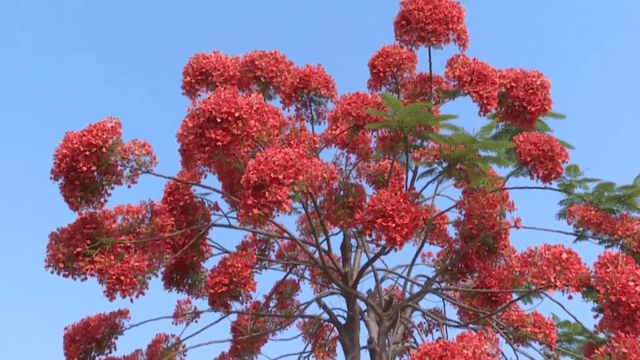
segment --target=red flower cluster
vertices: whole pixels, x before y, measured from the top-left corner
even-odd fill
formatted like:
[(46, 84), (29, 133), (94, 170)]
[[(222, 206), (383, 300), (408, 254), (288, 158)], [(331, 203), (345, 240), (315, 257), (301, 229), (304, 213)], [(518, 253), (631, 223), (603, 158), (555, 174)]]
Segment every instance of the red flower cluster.
[[(499, 259), (510, 249), (509, 236), (511, 224), (506, 218), (506, 213), (516, 210), (507, 190), (495, 191), (484, 188), (464, 187), (456, 206), (460, 214), (459, 218), (455, 220), (453, 225), (457, 232), (459, 247), (464, 248), (469, 244), (477, 241), (461, 258), (457, 265), (459, 275), (471, 274), (490, 263), (490, 259)], [(488, 175), (490, 180), (495, 187), (499, 188), (504, 181), (492, 170)]]
[(109, 354), (116, 350), (116, 340), (122, 332), (124, 328), (124, 322), (130, 319), (129, 313), (129, 309), (122, 309), (108, 313), (102, 313), (87, 317), (71, 325), (64, 328), (63, 345), (65, 360), (81, 360)]
[(320, 64), (316, 66), (307, 65), (302, 68), (294, 68), (293, 75), (290, 82), (282, 88), (281, 103), (285, 109), (295, 105), (295, 113), (311, 123), (316, 124), (323, 124), (326, 120), (328, 112), (327, 107), (327, 101), (335, 101), (337, 97), (337, 91), (334, 80)]
[(499, 96), (497, 116), (503, 121), (513, 125), (517, 125), (526, 130), (531, 130), (536, 126), (537, 120), (540, 117), (547, 114), (552, 108), (552, 101), (550, 95), (550, 82), (542, 73), (536, 70), (530, 71), (523, 69), (507, 69), (499, 71), (500, 87), (501, 95)]
[[(177, 137), (180, 147), (179, 151), (182, 157), (182, 166), (186, 169), (201, 167), (215, 173), (218, 167), (228, 158), (234, 159), (238, 158), (243, 159), (253, 149), (257, 147), (255, 142), (263, 146), (279, 134), (285, 123), (281, 110), (265, 102), (263, 96), (256, 94), (249, 94), (239, 95), (237, 88), (225, 87), (219, 89), (214, 93), (195, 105), (183, 121), (178, 131)], [(225, 179), (219, 173), (220, 180)]]
[(185, 346), (176, 335), (170, 335), (163, 333), (159, 333), (150, 342), (145, 351), (138, 349), (131, 353), (131, 354), (119, 357), (110, 356), (105, 358), (101, 358), (101, 360), (138, 360), (142, 359), (147, 360), (185, 360), (186, 352)]
[(589, 354), (588, 359), (591, 360), (609, 359), (614, 360), (640, 360), (640, 342), (636, 336), (618, 333), (613, 336), (610, 343), (597, 349), (593, 349)]
[(373, 194), (370, 198), (364, 215), (365, 223), (363, 228), (364, 232), (372, 237), (375, 231), (376, 241), (384, 240), (386, 246), (397, 250), (401, 249), (405, 243), (414, 237), (419, 226), (423, 215), (420, 208), (412, 199), (413, 195), (400, 190), (388, 189), (382, 189)]
[(263, 304), (259, 301), (254, 301), (248, 307), (244, 309), (243, 313), (238, 314), (237, 318), (232, 322), (231, 327), (232, 343), (228, 353), (229, 359), (236, 359), (253, 358), (260, 353), (260, 351), (267, 342), (270, 336), (268, 324), (269, 318), (265, 316), (260, 316), (263, 311)]
[(181, 292), (197, 298), (204, 298), (203, 280), (205, 276), (204, 261), (213, 253), (206, 240), (211, 219), (211, 209), (201, 200), (197, 199), (193, 190), (190, 185), (181, 181), (197, 182), (200, 178), (196, 171), (184, 171), (177, 175), (178, 180), (169, 182), (165, 187), (163, 197), (154, 216), (154, 229), (162, 238), (160, 248), (167, 259), (162, 276), (165, 289)]
[(149, 171), (157, 162), (150, 146), (147, 142), (137, 140), (124, 144), (121, 139), (121, 124), (119, 119), (110, 117), (89, 126), (81, 131), (68, 131), (54, 153), (54, 162), (51, 172), (51, 179), (59, 184), (61, 194), (71, 210), (76, 211), (99, 209), (103, 207), (115, 186), (122, 185), (126, 183), (130, 186), (137, 182), (140, 167)]
[(334, 264), (334, 261), (337, 265), (341, 263), (340, 257), (335, 254), (330, 255), (326, 253), (322, 253), (321, 257), (318, 255), (318, 261), (323, 261), (326, 266), (309, 266), (309, 282), (315, 294), (318, 294), (329, 289), (334, 282), (331, 278), (341, 280), (341, 277)]
[(185, 298), (177, 301), (176, 306), (174, 312), (172, 316), (172, 323), (175, 325), (184, 324), (188, 324), (196, 320), (200, 317), (200, 313), (197, 307), (194, 306), (190, 297)]
[(241, 77), (241, 90), (253, 92), (261, 92), (267, 100), (271, 97), (272, 93), (281, 95), (284, 87), (293, 82), (294, 76), (294, 64), (277, 50), (268, 51), (258, 50), (245, 54), (242, 58), (239, 65)]
[(405, 180), (405, 172), (401, 164), (388, 159), (372, 162), (367, 162), (358, 167), (358, 175), (365, 180), (366, 184), (372, 187), (375, 191), (379, 191), (383, 189), (394, 189), (399, 190), (404, 188)]
[(321, 207), (323, 209), (326, 222), (333, 226), (345, 229), (353, 228), (360, 224), (357, 214), (364, 211), (366, 204), (367, 196), (366, 191), (363, 185), (355, 182), (342, 181), (330, 189), (322, 200)]
[(371, 142), (371, 133), (363, 128), (366, 124), (382, 121), (379, 117), (366, 113), (365, 109), (377, 109), (382, 111), (386, 111), (381, 99), (378, 95), (359, 92), (355, 92), (341, 96), (337, 101), (334, 108), (329, 115), (327, 128), (323, 133), (323, 140), (326, 145), (330, 146), (334, 146), (356, 156), (361, 159), (367, 159), (372, 155)]
[[(273, 309), (279, 314), (293, 315), (299, 305), (299, 301), (295, 298), (300, 294), (301, 289), (299, 281), (295, 279), (285, 279), (275, 283), (274, 287), (268, 296), (266, 296), (273, 304)], [(280, 320), (287, 322), (293, 320), (290, 318), (283, 317), (270, 320), (277, 322)]]
[(465, 11), (461, 4), (456, 1), (448, 0), (400, 0), (400, 9), (394, 21), (395, 39), (404, 46), (415, 49), (422, 46), (440, 48), (452, 42), (464, 51), (468, 48), (469, 37), (467, 29), (464, 23)]
[(625, 248), (634, 253), (640, 253), (640, 219), (632, 217), (628, 214), (624, 213), (614, 217), (611, 216), (607, 211), (598, 209), (589, 204), (584, 203), (582, 204), (572, 204), (567, 211), (567, 222), (581, 228), (588, 230), (596, 237), (608, 237), (612, 239), (621, 241)]
[(500, 89), (500, 82), (497, 70), (487, 63), (481, 61), (476, 58), (470, 58), (463, 54), (456, 54), (450, 58), (447, 62), (445, 70), (445, 77), (454, 82), (457, 88), (469, 94), (471, 98), (479, 107), (479, 116), (485, 116), (496, 109), (498, 102), (498, 93)]
[(418, 59), (414, 51), (404, 48), (397, 44), (391, 45), (385, 45), (372, 56), (368, 63), (370, 73), (370, 77), (367, 84), (367, 88), (373, 92), (381, 91), (383, 88), (390, 92), (399, 94), (402, 81), (416, 71)]
[(450, 245), (452, 241), (448, 228), (449, 218), (446, 212), (439, 215), (439, 210), (434, 206), (425, 206), (422, 210), (422, 223), (419, 228), (419, 233), (423, 232), (427, 237), (427, 243), (431, 245), (442, 247)]
[(253, 267), (256, 262), (256, 257), (255, 252), (254, 251), (233, 252), (223, 257), (211, 271), (207, 279), (206, 285), (208, 293), (208, 301), (209, 305), (213, 310), (220, 311), (227, 311), (231, 310), (231, 302), (247, 303), (251, 298), (251, 293), (256, 290), (256, 282), (254, 278)]
[(298, 326), (302, 334), (303, 339), (306, 343), (310, 344), (310, 348), (314, 357), (318, 360), (332, 360), (336, 358), (337, 354), (337, 350), (338, 334), (334, 326), (316, 319), (308, 319), (300, 322)]
[(441, 339), (431, 342), (422, 343), (416, 350), (412, 351), (410, 360), (466, 360), (470, 359), (479, 360), (496, 360), (500, 358), (499, 338), (494, 334), (481, 331), (476, 333), (469, 331), (465, 331), (457, 336), (454, 341), (449, 341)]
[(448, 91), (452, 89), (452, 85), (448, 80), (441, 76), (436, 74), (431, 74), (424, 72), (417, 72), (419, 73), (412, 74), (402, 79), (400, 86), (404, 106), (418, 102), (429, 102), (435, 106), (431, 110), (432, 115), (439, 115), (438, 106), (443, 104), (445, 99), (441, 95), (441, 91)]
[(508, 265), (486, 265), (478, 269), (476, 273), (471, 276), (471, 280), (466, 280), (469, 291), (460, 291), (457, 297), (466, 307), (462, 306), (458, 307), (458, 313), (461, 319), (468, 321), (474, 320), (482, 314), (475, 311), (469, 310), (469, 307), (489, 312), (493, 312), (506, 305), (512, 300), (513, 296), (510, 290), (517, 286), (519, 281), (514, 275), (510, 262), (506, 261)]
[(149, 227), (149, 218), (152, 211), (152, 204), (144, 203), (140, 205), (118, 205), (113, 210), (103, 209), (97, 212), (82, 213), (75, 221), (64, 228), (60, 228), (50, 234), (45, 263), (46, 268), (62, 276), (85, 280), (89, 277), (95, 277), (104, 287), (104, 294), (111, 301), (115, 300), (117, 293), (124, 298), (142, 296), (148, 287), (148, 277), (158, 269), (160, 254), (147, 242), (138, 242), (137, 240), (147, 238), (152, 233)]
[(530, 131), (523, 132), (513, 137), (513, 141), (516, 145), (515, 150), (518, 161), (522, 166), (530, 168), (531, 178), (540, 180), (544, 183), (550, 183), (560, 177), (564, 173), (563, 165), (569, 161), (569, 154), (565, 148), (552, 136), (544, 133)]
[(608, 330), (614, 332), (619, 332), (636, 337), (640, 336), (640, 268), (631, 256), (605, 250), (598, 258), (594, 264), (595, 276), (593, 284), (598, 292), (598, 301), (603, 311), (603, 316), (597, 327), (602, 330)]
[(542, 314), (535, 310), (525, 313), (521, 308), (514, 306), (500, 314), (501, 320), (511, 329), (508, 333), (514, 335), (512, 341), (519, 344), (525, 344), (530, 340), (536, 340), (539, 344), (548, 346), (552, 351), (555, 347), (558, 339), (557, 335), (555, 322), (551, 319), (545, 318)]
[(239, 218), (243, 221), (259, 224), (264, 224), (276, 213), (287, 213), (291, 211), (290, 205), (293, 203), (292, 194), (298, 194), (304, 197), (316, 197), (330, 187), (337, 177), (335, 169), (316, 157), (309, 156), (304, 148), (297, 148), (273, 146), (259, 153), (248, 164), (242, 180), (244, 192), (240, 206)]
[(158, 333), (152, 340), (147, 347), (144, 358), (146, 360), (184, 360), (186, 353), (184, 344), (180, 341), (179, 336), (162, 333)]
[(574, 250), (561, 245), (555, 245), (545, 244), (534, 248), (530, 247), (525, 251), (517, 255), (514, 261), (518, 268), (516, 272), (521, 278), (525, 279), (538, 289), (560, 289), (563, 293), (570, 292), (579, 292), (583, 290), (585, 286), (589, 285), (591, 280), (591, 273), (588, 267), (582, 262), (580, 257)]
[(209, 54), (199, 53), (191, 57), (188, 61), (183, 70), (182, 90), (184, 95), (195, 102), (204, 92), (212, 92), (222, 86), (239, 86), (240, 82), (240, 58), (236, 56), (228, 56), (218, 51), (215, 51)]

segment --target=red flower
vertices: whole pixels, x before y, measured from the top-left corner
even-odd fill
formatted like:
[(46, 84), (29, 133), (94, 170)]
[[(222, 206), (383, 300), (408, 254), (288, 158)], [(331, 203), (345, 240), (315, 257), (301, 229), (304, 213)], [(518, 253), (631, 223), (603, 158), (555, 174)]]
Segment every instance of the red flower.
[(128, 309), (122, 309), (108, 313), (102, 313), (87, 317), (73, 324), (64, 328), (63, 347), (66, 360), (81, 360), (102, 355), (107, 355), (116, 350), (116, 340), (122, 332), (124, 328), (124, 322), (130, 319)]
[(594, 264), (595, 276), (593, 284), (598, 292), (598, 302), (603, 311), (603, 316), (597, 326), (600, 330), (607, 330), (631, 335), (637, 338), (640, 334), (640, 268), (631, 256), (610, 251), (606, 251), (598, 257)]
[(215, 51), (209, 54), (201, 53), (196, 54), (189, 59), (183, 70), (183, 75), (182, 86), (183, 94), (193, 101), (196, 101), (204, 92), (212, 92), (222, 86), (238, 86), (240, 82), (240, 59), (236, 56), (228, 56), (218, 51)]
[(513, 334), (514, 338), (511, 340), (516, 343), (524, 345), (531, 339), (536, 341), (542, 345), (546, 345), (553, 351), (557, 342), (557, 334), (555, 322), (551, 319), (545, 318), (542, 314), (535, 310), (531, 311), (530, 313), (526, 313), (518, 307), (514, 306), (508, 310), (503, 312), (500, 316), (503, 322), (510, 328), (509, 334)]
[(535, 128), (538, 118), (548, 113), (552, 107), (552, 101), (550, 95), (550, 82), (542, 73), (536, 70), (530, 71), (523, 69), (507, 69), (499, 71), (500, 87), (500, 92), (497, 115), (499, 119), (510, 124), (519, 126), (526, 130), (530, 130)]
[(256, 283), (253, 272), (253, 267), (256, 262), (256, 256), (254, 252), (250, 250), (248, 251), (236, 252), (229, 254), (222, 258), (209, 274), (206, 285), (208, 293), (208, 303), (211, 308), (218, 311), (227, 311), (231, 309), (231, 302), (247, 303), (251, 297), (251, 293), (256, 290)]
[(336, 100), (337, 96), (337, 91), (334, 80), (320, 64), (316, 66), (307, 65), (302, 68), (294, 68), (292, 76), (288, 82), (282, 85), (281, 103), (285, 109), (295, 106), (294, 110), (296, 114), (315, 125), (323, 124), (326, 120), (328, 115), (327, 102)]
[(466, 360), (470, 359), (481, 360), (496, 360), (500, 358), (499, 338), (494, 334), (481, 331), (476, 333), (469, 330), (458, 335), (453, 341), (449, 341), (441, 339), (435, 341), (422, 343), (417, 349), (412, 351), (410, 359), (415, 360)]
[(54, 162), (51, 172), (51, 179), (59, 184), (61, 194), (72, 211), (79, 211), (100, 209), (105, 205), (114, 188), (125, 183), (132, 187), (137, 181), (140, 169), (149, 170), (157, 164), (156, 159), (149, 144), (143, 141), (135, 140), (127, 144), (123, 143), (121, 139), (122, 133), (120, 119), (110, 117), (89, 126), (81, 131), (68, 131), (54, 153)]
[(330, 324), (314, 319), (308, 319), (300, 322), (298, 326), (306, 343), (310, 344), (310, 349), (312, 353), (317, 360), (331, 360), (336, 358), (337, 354), (337, 349), (338, 335), (336, 329)]
[(410, 198), (410, 194), (403, 191), (382, 189), (373, 194), (368, 202), (364, 217), (365, 217), (364, 232), (373, 236), (374, 230), (377, 240), (384, 240), (387, 247), (397, 250), (401, 249), (408, 240), (412, 239), (421, 223), (422, 215), (420, 209)]
[(175, 325), (183, 324), (186, 323), (187, 324), (197, 320), (200, 316), (198, 308), (193, 305), (190, 297), (185, 298), (177, 301), (176, 306), (172, 318), (172, 323)]
[(456, 1), (448, 0), (401, 0), (400, 4), (401, 8), (394, 20), (395, 39), (404, 46), (415, 49), (421, 46), (441, 48), (453, 41), (463, 51), (467, 49), (469, 40), (467, 29), (464, 23), (465, 11), (461, 4)]
[(469, 94), (471, 98), (479, 107), (479, 116), (485, 116), (496, 109), (498, 102), (498, 92), (500, 88), (498, 73), (492, 66), (475, 58), (472, 59), (463, 54), (456, 54), (447, 61), (445, 73), (445, 77), (454, 82), (459, 89)]
[(340, 97), (329, 115), (328, 126), (323, 135), (324, 143), (329, 146), (334, 146), (356, 156), (363, 159), (367, 159), (372, 155), (371, 140), (371, 136), (369, 130), (363, 129), (366, 124), (382, 121), (379, 117), (366, 113), (365, 109), (376, 109), (386, 111), (381, 99), (378, 95), (367, 94), (362, 92), (354, 92)]
[(567, 151), (553, 136), (538, 132), (523, 132), (513, 137), (513, 141), (516, 145), (515, 150), (518, 161), (522, 166), (530, 168), (532, 179), (537, 179), (545, 183), (550, 183), (560, 177), (564, 173), (563, 165), (569, 161), (569, 155)]
[(281, 95), (284, 87), (291, 82), (294, 76), (294, 64), (277, 50), (269, 51), (258, 50), (247, 53), (240, 59), (240, 68), (241, 80), (240, 89), (245, 91), (262, 93), (267, 100), (273, 95)]
[(572, 249), (566, 248), (562, 245), (555, 245), (546, 244), (533, 248), (529, 248), (525, 251), (517, 255), (515, 261), (518, 267), (517, 274), (528, 281), (534, 286), (540, 289), (559, 289), (565, 292), (579, 292), (583, 290), (585, 286), (589, 285), (591, 280), (591, 273), (589, 269), (581, 260), (580, 256)]
[(372, 56), (368, 63), (370, 73), (370, 77), (367, 84), (367, 88), (374, 92), (380, 91), (384, 88), (393, 93), (399, 93), (401, 81), (416, 71), (418, 59), (416, 54), (411, 50), (406, 49), (397, 44), (391, 45), (385, 45)]

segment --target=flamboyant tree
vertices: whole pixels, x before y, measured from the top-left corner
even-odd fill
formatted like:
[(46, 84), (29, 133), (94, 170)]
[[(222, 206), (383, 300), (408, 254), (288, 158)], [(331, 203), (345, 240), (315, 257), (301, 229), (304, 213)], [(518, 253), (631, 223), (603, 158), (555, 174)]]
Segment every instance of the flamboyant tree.
[[(463, 6), (453, 0), (402, 0), (394, 24), (396, 43), (384, 46), (370, 58), (368, 89), (339, 96), (333, 80), (320, 65), (298, 67), (277, 51), (255, 51), (238, 57), (217, 52), (195, 54), (184, 67), (182, 89), (192, 103), (177, 133), (182, 168), (174, 177), (153, 172), (156, 159), (147, 141), (122, 141), (120, 120), (111, 117), (66, 134), (55, 152), (51, 174), (69, 208), (78, 215), (75, 221), (50, 233), (45, 266), (57, 274), (74, 279), (96, 278), (109, 300), (143, 296), (152, 278), (160, 277), (166, 290), (184, 295), (172, 308), (174, 324), (184, 329), (176, 334), (158, 333), (147, 346), (125, 356), (113, 356), (117, 338), (131, 328), (129, 309), (89, 316), (65, 328), (63, 342), (65, 359), (184, 359), (201, 330), (230, 318), (229, 338), (205, 339), (205, 343), (228, 341), (228, 350), (215, 359), (256, 359), (268, 341), (298, 333), (299, 358), (333, 359), (341, 355), (346, 359), (495, 359), (505, 356), (505, 345), (519, 357), (640, 359), (640, 257), (639, 182), (623, 186), (584, 177), (577, 165), (568, 165), (568, 144), (553, 137), (544, 118), (563, 118), (552, 110), (549, 81), (541, 72), (522, 69), (499, 69), (465, 54), (469, 42)], [(528, 226), (510, 215), (516, 209), (509, 190), (554, 191), (564, 195), (558, 215), (575, 229), (564, 234), (603, 245), (605, 249), (592, 266), (586, 265), (571, 247), (545, 244), (518, 252), (509, 242), (510, 231)], [(571, 314), (550, 318), (523, 305), (551, 298), (553, 290), (569, 296), (580, 294), (600, 320), (592, 330)], [(106, 208), (110, 193), (117, 185), (133, 186), (142, 174), (167, 179), (162, 199)], [(442, 105), (468, 95), (488, 122), (475, 134), (455, 125), (455, 115), (441, 114)], [(443, 75), (434, 74), (431, 64), (433, 52), (452, 43), (461, 51), (448, 59)], [(237, 244), (215, 234), (217, 229), (233, 229), (244, 236)], [(417, 50), (425, 48), (429, 63), (428, 72), (417, 71)], [(272, 279), (268, 292), (258, 296), (257, 280)], [(530, 177), (531, 186), (509, 186), (509, 179)]]

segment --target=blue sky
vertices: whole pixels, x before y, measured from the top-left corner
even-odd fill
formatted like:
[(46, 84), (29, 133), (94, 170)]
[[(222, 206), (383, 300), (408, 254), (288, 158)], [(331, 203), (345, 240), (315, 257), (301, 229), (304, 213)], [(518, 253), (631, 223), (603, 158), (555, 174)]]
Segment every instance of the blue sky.
[[(180, 91), (181, 71), (188, 58), (196, 52), (218, 50), (233, 55), (259, 49), (278, 49), (298, 65), (321, 63), (335, 79), (340, 94), (365, 89), (368, 75), (367, 61), (376, 50), (394, 40), (392, 22), (398, 10), (398, 0), (250, 1), (95, 1), (3, 0), (0, 5), (0, 163), (5, 170), (0, 179), (2, 202), (0, 206), (0, 307), (4, 312), (0, 335), (0, 349), (4, 358), (62, 360), (62, 328), (87, 315), (129, 305), (127, 301), (107, 302), (95, 282), (77, 283), (45, 272), (44, 259), (48, 233), (74, 220), (49, 177), (53, 151), (67, 130), (76, 130), (112, 114), (122, 120), (125, 139), (139, 138), (148, 140), (157, 152), (160, 173), (175, 174), (180, 166), (175, 136), (188, 104)], [(576, 146), (571, 159), (587, 170), (590, 176), (629, 184), (640, 171), (640, 161), (636, 161), (639, 127), (637, 117), (640, 71), (637, 65), (640, 3), (633, 0), (589, 1), (566, 0), (510, 1), (495, 0), (465, 1), (471, 46), (467, 52), (499, 68), (516, 67), (539, 69), (551, 79), (554, 109), (567, 115), (567, 121), (551, 123), (557, 136)], [(557, 197), (538, 192), (513, 194), (525, 224), (560, 228), (564, 225), (554, 221)], [(131, 307), (135, 321), (172, 313), (175, 296), (165, 295), (156, 281), (146, 297)], [(145, 178), (131, 190), (116, 191), (110, 204), (161, 197), (163, 182)], [(476, 108), (466, 99), (453, 104), (447, 111), (460, 114), (463, 126), (477, 129), (486, 122), (476, 117)], [(158, 328), (151, 325), (125, 336), (119, 346), (124, 352), (145, 346)], [(519, 248), (542, 242), (569, 243), (571, 239), (530, 232), (517, 232), (511, 240)], [(453, 48), (435, 52), (435, 71), (440, 73)], [(597, 255), (597, 248), (581, 245), (576, 249), (590, 265)], [(227, 326), (203, 334), (210, 339), (226, 335)], [(191, 359), (216, 356), (215, 350), (195, 351)], [(421, 50), (419, 67), (425, 69), (425, 51)], [(591, 321), (588, 313), (580, 312), (586, 321)]]

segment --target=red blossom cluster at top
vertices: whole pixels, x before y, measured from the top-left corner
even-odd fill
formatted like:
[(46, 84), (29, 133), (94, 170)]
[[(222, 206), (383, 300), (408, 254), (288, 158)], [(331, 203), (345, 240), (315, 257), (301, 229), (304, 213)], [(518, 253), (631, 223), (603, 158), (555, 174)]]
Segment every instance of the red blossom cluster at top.
[(395, 38), (401, 44), (410, 48), (416, 49), (422, 46), (439, 48), (452, 42), (464, 51), (468, 48), (469, 36), (464, 20), (465, 10), (459, 2), (451, 0), (401, 0), (400, 9), (394, 21)]
[(119, 119), (110, 117), (93, 124), (80, 131), (68, 131), (54, 153), (54, 162), (51, 172), (51, 179), (59, 183), (60, 191), (65, 201), (72, 211), (94, 210), (103, 207), (115, 186), (126, 184), (130, 186), (136, 183), (141, 170), (149, 170), (157, 164), (156, 159), (149, 144), (144, 141), (135, 140), (125, 144), (121, 139), (121, 124)]
[(569, 155), (566, 149), (559, 143), (557, 139), (548, 134), (537, 132), (524, 132), (512, 137), (515, 144), (515, 150), (518, 161), (522, 166), (530, 168), (531, 178), (540, 180), (544, 183), (549, 183), (560, 178), (564, 171), (564, 166), (569, 160)]
[(401, 82), (416, 71), (418, 59), (416, 54), (412, 50), (406, 49), (397, 44), (385, 45), (372, 56), (368, 63), (370, 74), (370, 78), (367, 84), (367, 88), (373, 92), (381, 91), (384, 88), (393, 93), (398, 94)]

